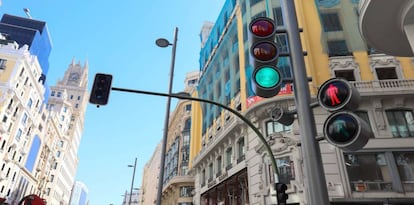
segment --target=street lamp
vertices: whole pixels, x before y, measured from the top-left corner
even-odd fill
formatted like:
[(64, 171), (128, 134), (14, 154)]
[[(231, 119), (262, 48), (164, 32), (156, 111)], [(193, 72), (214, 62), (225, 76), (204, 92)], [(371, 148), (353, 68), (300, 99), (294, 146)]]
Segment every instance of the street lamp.
[(128, 165), (128, 167), (133, 167), (134, 169), (133, 168), (133, 173), (132, 178), (130, 191), (129, 196), (129, 203), (127, 204), (131, 205), (132, 197), (133, 188), (134, 184), (135, 173), (136, 169), (137, 159), (136, 157), (135, 160), (134, 165)]
[[(164, 125), (163, 136), (161, 152), (161, 157), (160, 168), (158, 184), (156, 204), (161, 205), (162, 190), (163, 186), (164, 170), (165, 158), (166, 146), (168, 135), (169, 118), (170, 112), (171, 97), (169, 95), (167, 98), (166, 109)], [(171, 45), (172, 47), (172, 55), (171, 59), (170, 76), (169, 83), (168, 94), (172, 94), (173, 79), (174, 73), (175, 58), (177, 41), (178, 28), (176, 26), (174, 34), (174, 41), (175, 42), (171, 43), (167, 40), (163, 38), (160, 38), (156, 40), (156, 45), (163, 48)]]

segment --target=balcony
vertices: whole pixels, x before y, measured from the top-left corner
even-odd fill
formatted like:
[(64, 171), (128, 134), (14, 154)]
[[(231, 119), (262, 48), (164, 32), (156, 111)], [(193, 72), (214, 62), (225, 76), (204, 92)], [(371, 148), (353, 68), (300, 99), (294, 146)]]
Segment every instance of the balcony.
[(361, 95), (372, 93), (374, 92), (377, 96), (379, 92), (383, 95), (394, 95), (397, 89), (399, 93), (403, 94), (405, 93), (410, 94), (414, 93), (414, 79), (408, 80), (394, 79), (392, 80), (388, 80), (366, 81), (355, 81), (349, 82), (356, 87), (361, 94)]
[(361, 34), (368, 43), (371, 46), (389, 55), (410, 57), (414, 56), (413, 50), (414, 40), (412, 36), (414, 33), (414, 2), (406, 0), (402, 1), (378, 0), (361, 0), (359, 4), (359, 11), (360, 15), (359, 24)]

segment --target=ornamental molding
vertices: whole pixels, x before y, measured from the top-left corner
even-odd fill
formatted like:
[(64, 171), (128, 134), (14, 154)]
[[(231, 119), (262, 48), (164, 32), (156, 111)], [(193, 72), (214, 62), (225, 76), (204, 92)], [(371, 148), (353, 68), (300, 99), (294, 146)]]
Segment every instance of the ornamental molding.
[(346, 57), (344, 58), (333, 58), (329, 59), (329, 66), (331, 70), (342, 69), (340, 70), (347, 69), (358, 69), (359, 67), (358, 63), (356, 63), (353, 57)]

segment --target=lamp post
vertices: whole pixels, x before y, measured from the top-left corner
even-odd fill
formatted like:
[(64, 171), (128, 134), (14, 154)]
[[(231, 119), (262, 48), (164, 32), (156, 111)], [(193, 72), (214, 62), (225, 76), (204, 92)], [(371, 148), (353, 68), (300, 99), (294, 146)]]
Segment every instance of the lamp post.
[[(163, 186), (164, 171), (165, 157), (167, 139), (168, 135), (168, 130), (169, 122), (170, 110), (171, 98), (169, 95), (167, 98), (164, 126), (162, 144), (161, 153), (161, 157), (160, 168), (158, 184), (157, 191), (157, 196), (156, 203), (157, 205), (161, 205), (162, 192)], [(176, 26), (174, 34), (174, 39), (173, 43), (171, 43), (167, 40), (163, 38), (160, 38), (156, 40), (156, 45), (160, 47), (167, 47), (171, 45), (172, 47), (172, 54), (171, 61), (170, 74), (169, 83), (168, 94), (172, 94), (173, 79), (174, 73), (175, 58), (177, 41), (178, 28)]]
[(136, 169), (137, 159), (136, 157), (135, 160), (134, 165), (128, 165), (128, 167), (133, 167), (134, 169), (133, 168), (133, 173), (132, 178), (130, 191), (129, 196), (129, 203), (127, 204), (131, 205), (132, 197), (133, 188), (134, 184), (135, 173)]

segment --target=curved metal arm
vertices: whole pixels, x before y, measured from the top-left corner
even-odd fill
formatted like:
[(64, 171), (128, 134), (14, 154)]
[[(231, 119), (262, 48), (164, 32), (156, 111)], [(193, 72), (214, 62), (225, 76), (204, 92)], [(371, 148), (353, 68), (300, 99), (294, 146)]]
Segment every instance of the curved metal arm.
[(271, 148), (260, 131), (253, 125), (254, 124), (237, 111), (227, 106), (217, 102), (205, 99), (198, 98), (192, 97), (187, 93), (170, 94), (147, 91), (137, 90), (136, 90), (112, 87), (112, 90), (119, 91), (130, 92), (144, 94), (160, 96), (177, 98), (179, 99), (183, 99), (202, 102), (213, 104), (227, 110), (232, 113), (236, 115), (238, 117), (250, 127), (257, 135), (262, 142), (266, 149), (268, 153), (271, 160), (272, 166), (274, 171), (275, 179), (275, 183), (279, 182), (279, 177), (278, 179), (279, 174), (278, 169), (275, 158), (274, 157)]

